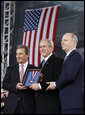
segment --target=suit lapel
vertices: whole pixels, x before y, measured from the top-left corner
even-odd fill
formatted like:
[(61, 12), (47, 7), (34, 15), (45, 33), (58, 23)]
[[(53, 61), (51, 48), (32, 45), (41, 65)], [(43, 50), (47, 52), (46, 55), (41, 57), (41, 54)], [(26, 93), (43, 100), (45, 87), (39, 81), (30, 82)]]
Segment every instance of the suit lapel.
[[(19, 71), (19, 64), (16, 64), (15, 68), (14, 72), (15, 70), (16, 76), (16, 80), (20, 82), (20, 78)], [(30, 69), (31, 68), (32, 70), (32, 65), (28, 64), (25, 72), (23, 77), (23, 79), (26, 74), (28, 67)]]
[[(26, 77), (27, 69), (30, 68), (30, 65), (28, 64), (25, 72), (23, 78), (24, 79), (25, 75)], [(23, 81), (24, 80), (22, 80), (22, 81)]]
[(74, 55), (78, 52), (75, 50), (73, 50), (67, 57), (63, 63), (63, 64), (68, 61), (72, 56), (73, 58), (73, 54)]
[(74, 50), (68, 55), (66, 60), (72, 57), (74, 56), (72, 55), (76, 55), (74, 54), (78, 51)]
[[(52, 63), (53, 58), (55, 57), (53, 53), (46, 62), (43, 68), (42, 69), (42, 70), (46, 68), (49, 64), (51, 61)], [(39, 64), (42, 65), (42, 64), (43, 63)]]

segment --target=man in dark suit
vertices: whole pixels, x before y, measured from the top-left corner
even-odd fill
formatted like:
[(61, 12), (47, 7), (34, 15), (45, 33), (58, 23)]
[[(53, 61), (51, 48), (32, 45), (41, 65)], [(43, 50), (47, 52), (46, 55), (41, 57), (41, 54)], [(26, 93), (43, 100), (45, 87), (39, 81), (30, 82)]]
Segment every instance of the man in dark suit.
[(61, 44), (62, 48), (66, 53), (65, 59), (63, 64), (61, 74), (60, 72), (59, 79), (55, 82), (48, 82), (49, 86), (48, 86), (47, 90), (59, 89), (59, 93), (61, 105), (62, 114), (84, 114), (84, 61), (83, 57), (76, 49), (77, 44), (78, 40), (76, 36), (74, 34), (70, 33), (66, 33), (62, 38)]
[(36, 83), (30, 86), (30, 88), (34, 89), (35, 91), (36, 109), (36, 114), (59, 114), (60, 112), (60, 108), (59, 95), (58, 90), (54, 89), (56, 90), (50, 91), (46, 91), (47, 86), (46, 82), (49, 81), (54, 81), (58, 79), (58, 74), (59, 74), (62, 63), (62, 59), (58, 58), (52, 53), (53, 49), (53, 42), (51, 40), (45, 39), (41, 41), (40, 44), (40, 52), (43, 57), (44, 57), (45, 62), (45, 64), (43, 60), (39, 67), (40, 68), (42, 68), (41, 73), (42, 73), (42, 77), (43, 77), (41, 82), (40, 83)]
[(30, 89), (25, 86), (24, 87), (20, 77), (22, 75), (19, 73), (22, 73), (21, 68), (22, 66), (21, 65), (23, 64), (23, 73), (22, 78), (24, 74), (25, 76), (26, 69), (30, 68), (28, 69), (36, 68), (32, 65), (28, 64), (29, 51), (27, 47), (23, 45), (19, 45), (17, 48), (16, 53), (16, 58), (18, 63), (14, 65), (8, 67), (7, 70), (6, 74), (3, 81), (3, 89), (8, 90), (9, 92), (7, 99), (6, 97), (5, 106), (3, 112), (5, 114), (34, 114), (35, 107), (34, 92), (34, 91)]

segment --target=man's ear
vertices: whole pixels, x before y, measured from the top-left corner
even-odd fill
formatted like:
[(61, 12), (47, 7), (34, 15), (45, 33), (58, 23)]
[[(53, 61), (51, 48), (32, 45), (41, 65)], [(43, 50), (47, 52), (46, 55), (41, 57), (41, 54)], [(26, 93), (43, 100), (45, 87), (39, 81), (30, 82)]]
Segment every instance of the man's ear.
[(51, 47), (51, 51), (53, 52), (54, 47)]
[(27, 54), (28, 58), (29, 60), (29, 54)]

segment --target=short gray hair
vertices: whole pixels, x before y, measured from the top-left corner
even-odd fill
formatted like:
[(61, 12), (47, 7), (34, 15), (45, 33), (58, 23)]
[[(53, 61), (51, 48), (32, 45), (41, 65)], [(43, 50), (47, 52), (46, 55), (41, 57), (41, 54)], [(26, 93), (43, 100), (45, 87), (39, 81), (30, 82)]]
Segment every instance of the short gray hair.
[(78, 39), (76, 35), (72, 33), (71, 36), (76, 42), (77, 43), (78, 43)]
[(52, 40), (48, 39), (42, 39), (40, 42), (40, 43), (44, 41), (46, 41), (49, 45), (49, 47), (53, 47), (54, 45)]
[(29, 54), (29, 50), (27, 46), (25, 45), (18, 45), (17, 48), (18, 49), (24, 48), (25, 49), (25, 53), (28, 54)]

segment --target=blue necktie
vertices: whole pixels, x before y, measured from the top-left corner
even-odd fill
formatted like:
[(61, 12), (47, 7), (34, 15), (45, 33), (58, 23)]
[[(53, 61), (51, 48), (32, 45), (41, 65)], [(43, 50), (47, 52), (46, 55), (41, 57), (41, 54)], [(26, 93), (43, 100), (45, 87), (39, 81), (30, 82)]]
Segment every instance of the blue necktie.
[(42, 63), (42, 69), (44, 67), (45, 61), (44, 59)]

